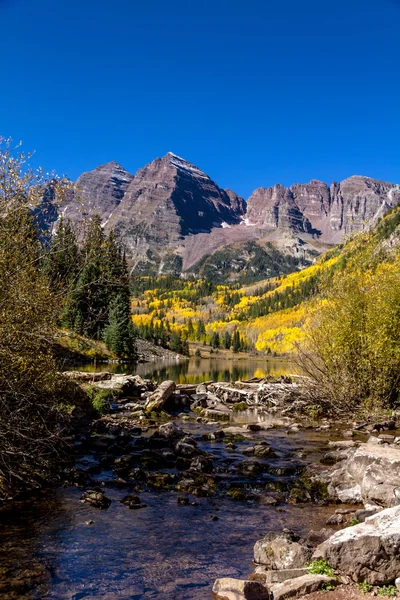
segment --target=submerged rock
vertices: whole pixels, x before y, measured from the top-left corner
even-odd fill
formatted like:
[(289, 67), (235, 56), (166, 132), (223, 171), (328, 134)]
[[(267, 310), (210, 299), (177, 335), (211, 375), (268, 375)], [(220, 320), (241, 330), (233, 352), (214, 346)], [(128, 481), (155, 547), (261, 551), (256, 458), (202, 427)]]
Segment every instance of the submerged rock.
[(82, 502), (89, 504), (95, 508), (103, 509), (104, 510), (108, 508), (111, 503), (111, 499), (107, 498), (103, 492), (99, 490), (95, 489), (93, 490), (88, 490), (84, 492), (81, 498)]
[(141, 503), (139, 496), (129, 495), (124, 497), (120, 500), (120, 502), (128, 507), (128, 508), (133, 509), (138, 509), (146, 507), (146, 505)]

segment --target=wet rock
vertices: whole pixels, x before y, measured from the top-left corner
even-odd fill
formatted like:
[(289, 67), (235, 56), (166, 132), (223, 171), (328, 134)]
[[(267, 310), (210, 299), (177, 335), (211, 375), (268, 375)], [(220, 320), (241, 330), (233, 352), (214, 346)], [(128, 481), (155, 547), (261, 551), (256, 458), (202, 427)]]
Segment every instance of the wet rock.
[(92, 489), (94, 490), (89, 490), (85, 491), (81, 498), (81, 501), (90, 505), (96, 508), (105, 510), (109, 507), (111, 503), (111, 499), (106, 497), (103, 491), (96, 489)]
[(134, 510), (139, 509), (146, 507), (146, 505), (141, 503), (139, 496), (129, 495), (124, 497), (120, 500), (121, 503), (125, 505), (129, 508)]
[(377, 423), (373, 425), (373, 427), (372, 431), (378, 431), (376, 432), (394, 430), (396, 426), (396, 424), (394, 420), (388, 420), (388, 421)]
[(259, 444), (254, 447), (254, 454), (256, 457), (263, 458), (271, 458), (276, 456), (275, 453), (270, 446), (269, 446), (265, 443), (261, 444)]
[(338, 579), (322, 575), (307, 574), (281, 583), (271, 585), (270, 589), (273, 594), (275, 600), (284, 600), (287, 598), (298, 598), (325, 588), (338, 585), (339, 583)]
[(288, 530), (284, 530), (282, 533), (270, 532), (262, 539), (257, 541), (254, 547), (254, 563), (264, 565), (271, 570), (279, 570), (297, 568), (302, 568), (310, 559), (312, 554), (312, 550), (300, 543), (298, 537)]
[(222, 578), (216, 580), (212, 589), (214, 600), (269, 600), (269, 593), (266, 587), (259, 581), (248, 581), (229, 578)]
[(147, 401), (146, 410), (147, 413), (153, 412), (160, 412), (163, 408), (168, 399), (171, 397), (176, 388), (175, 382), (171, 380), (167, 380), (160, 384), (156, 390), (150, 396)]
[(382, 585), (390, 583), (400, 574), (400, 505), (385, 510), (371, 517), (366, 518), (365, 522), (340, 531), (336, 533), (318, 547), (313, 555), (313, 559), (324, 559), (336, 569), (340, 569), (344, 574), (350, 576), (355, 582), (364, 582), (374, 585)]
[(190, 405), (191, 410), (194, 410), (198, 408), (207, 408), (207, 394), (205, 393), (196, 393), (191, 396), (192, 402)]
[(180, 496), (177, 499), (177, 503), (180, 505), (186, 506), (190, 504), (189, 498)]
[(195, 444), (196, 443), (189, 443), (189, 441), (185, 441), (185, 438), (177, 442), (175, 446), (175, 450), (176, 454), (182, 457), (187, 458), (191, 458), (200, 453), (199, 451)]
[(365, 521), (365, 519), (371, 516), (373, 516), (382, 510), (382, 508), (377, 506), (374, 507), (361, 509), (356, 510), (355, 515), (356, 518), (360, 523)]
[(347, 522), (347, 520), (344, 515), (338, 514), (333, 514), (326, 520), (326, 524), (329, 525), (335, 525), (342, 524)]
[(191, 461), (190, 465), (190, 469), (193, 470), (206, 473), (211, 473), (213, 469), (213, 465), (212, 461), (208, 458), (204, 456), (197, 456)]
[(260, 475), (267, 470), (268, 466), (256, 459), (247, 459), (249, 460), (244, 460), (239, 463), (237, 469), (243, 474), (249, 477), (256, 477)]
[(147, 473), (146, 480), (149, 485), (158, 489), (168, 489), (175, 486), (179, 478), (173, 473), (168, 473), (159, 472), (155, 473)]
[(158, 432), (159, 436), (168, 440), (183, 438), (185, 435), (184, 431), (174, 422), (168, 422), (158, 427)]

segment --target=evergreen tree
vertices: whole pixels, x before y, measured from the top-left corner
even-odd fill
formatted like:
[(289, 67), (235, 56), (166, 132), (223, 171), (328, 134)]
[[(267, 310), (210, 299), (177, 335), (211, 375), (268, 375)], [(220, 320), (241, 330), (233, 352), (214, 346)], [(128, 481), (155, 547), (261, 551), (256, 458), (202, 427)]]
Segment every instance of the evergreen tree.
[(44, 269), (48, 276), (50, 284), (53, 289), (61, 288), (68, 289), (75, 283), (80, 267), (81, 259), (75, 231), (70, 220), (61, 217), (50, 247), (46, 255), (44, 263)]
[(108, 348), (119, 357), (132, 357), (135, 353), (135, 333), (125, 299), (122, 295), (118, 295), (113, 300), (110, 307), (108, 324), (104, 331), (103, 338)]
[(211, 343), (212, 348), (215, 349), (219, 348), (220, 346), (220, 338), (218, 332), (214, 332), (212, 336)]
[(241, 347), (240, 335), (238, 330), (235, 330), (235, 331), (232, 337), (232, 349), (234, 353), (238, 353), (240, 351)]
[(230, 348), (232, 344), (232, 338), (229, 332), (225, 332), (224, 337), (223, 344), (225, 349), (230, 349)]

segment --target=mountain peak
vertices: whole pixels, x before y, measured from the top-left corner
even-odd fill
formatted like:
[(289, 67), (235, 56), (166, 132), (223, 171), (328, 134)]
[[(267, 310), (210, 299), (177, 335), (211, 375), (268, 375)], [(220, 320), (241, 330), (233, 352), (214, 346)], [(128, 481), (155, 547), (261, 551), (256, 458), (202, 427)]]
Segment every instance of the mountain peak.
[(172, 152), (169, 152), (162, 158), (170, 165), (178, 170), (182, 174), (189, 176), (205, 179), (210, 179), (209, 176), (202, 171), (196, 166), (185, 159), (177, 155)]

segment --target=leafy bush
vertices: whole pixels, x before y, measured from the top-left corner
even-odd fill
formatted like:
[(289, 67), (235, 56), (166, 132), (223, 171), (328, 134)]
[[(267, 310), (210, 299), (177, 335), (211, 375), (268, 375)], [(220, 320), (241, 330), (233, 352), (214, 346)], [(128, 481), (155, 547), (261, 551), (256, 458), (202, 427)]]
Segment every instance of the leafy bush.
[(321, 560), (316, 560), (311, 563), (307, 568), (308, 572), (311, 574), (325, 575), (329, 577), (334, 577), (335, 573), (333, 569), (328, 562), (323, 559), (319, 559)]
[(364, 594), (372, 592), (373, 586), (365, 582), (360, 582), (362, 583), (358, 583), (357, 586), (362, 593)]
[(93, 408), (99, 415), (103, 415), (110, 409), (110, 405), (121, 395), (120, 391), (101, 389), (94, 386), (88, 386), (86, 390), (91, 402)]
[(396, 596), (398, 591), (395, 585), (386, 585), (386, 586), (382, 586), (377, 589), (377, 591), (378, 595), (390, 597)]

